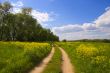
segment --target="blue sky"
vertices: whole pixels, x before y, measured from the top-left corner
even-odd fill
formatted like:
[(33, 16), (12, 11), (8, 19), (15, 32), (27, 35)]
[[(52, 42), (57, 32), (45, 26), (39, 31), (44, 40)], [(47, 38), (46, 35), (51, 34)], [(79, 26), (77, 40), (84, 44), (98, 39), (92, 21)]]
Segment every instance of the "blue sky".
[[(28, 7), (32, 7), (35, 11), (33, 12), (33, 16), (35, 16), (35, 18), (39, 20), (39, 22), (44, 26), (42, 27), (50, 28), (53, 32), (59, 36), (61, 40), (64, 39), (72, 40), (79, 39), (91, 38), (89, 39), (100, 38), (98, 39), (108, 38), (108, 40), (110, 36), (109, 27), (105, 27), (110, 25), (109, 21), (110, 15), (109, 16), (110, 6), (110, 0), (8, 0), (14, 5), (15, 3), (15, 8)], [(16, 6), (20, 4), (22, 5), (17, 7)], [(103, 25), (105, 26), (102, 27), (102, 25)], [(108, 16), (108, 17), (106, 16), (107, 14)], [(92, 30), (87, 30), (90, 29)], [(106, 31), (108, 32), (103, 32)], [(0, 0), (2, 1), (4, 0)], [(100, 26), (98, 26), (99, 24)], [(79, 37), (77, 37), (78, 35)], [(80, 36), (79, 35), (80, 33)], [(103, 35), (104, 34), (106, 35)]]
[(71, 23), (73, 24), (78, 23), (82, 24), (80, 23), (88, 22), (92, 21), (102, 14), (105, 10), (105, 8), (109, 6), (110, 4), (110, 0), (52, 0), (54, 1), (50, 0), (32, 0), (34, 1), (30, 0), (24, 0), (28, 2), (23, 2), (27, 4), (25, 5), (41, 11), (48, 12), (53, 12), (57, 15), (54, 22), (50, 22), (46, 24), (52, 24), (50, 25), (57, 26), (67, 24), (71, 24)]

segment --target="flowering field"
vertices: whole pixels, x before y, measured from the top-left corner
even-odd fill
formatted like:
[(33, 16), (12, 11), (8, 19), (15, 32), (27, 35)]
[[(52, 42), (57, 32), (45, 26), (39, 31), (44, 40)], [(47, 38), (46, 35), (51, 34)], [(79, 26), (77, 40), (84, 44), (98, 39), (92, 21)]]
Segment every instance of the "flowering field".
[(26, 43), (20, 42), (0, 42), (0, 73), (26, 73), (30, 70), (36, 65), (39, 64), (40, 61), (45, 57), (46, 57), (51, 50), (51, 48), (50, 44), (46, 43), (33, 43), (35, 42), (31, 43), (25, 42)]
[(65, 43), (63, 42), (61, 43), (57, 43), (58, 45), (64, 48), (64, 49), (68, 54), (70, 58), (72, 63), (75, 67), (76, 73), (110, 73), (110, 43), (106, 43), (98, 42), (99, 43), (95, 42), (65, 42)]

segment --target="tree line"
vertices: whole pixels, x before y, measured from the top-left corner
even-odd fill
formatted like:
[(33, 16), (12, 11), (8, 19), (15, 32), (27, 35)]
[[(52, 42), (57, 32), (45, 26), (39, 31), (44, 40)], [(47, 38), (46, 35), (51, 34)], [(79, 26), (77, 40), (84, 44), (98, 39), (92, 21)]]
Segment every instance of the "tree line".
[[(79, 40), (72, 40), (68, 42), (99, 42), (110, 43), (110, 39), (81, 39)], [(65, 41), (64, 39), (63, 42), (66, 42), (68, 40)]]
[(43, 28), (36, 19), (31, 16), (32, 8), (22, 8), (21, 13), (17, 13), (15, 14), (10, 11), (14, 8), (13, 7), (9, 2), (3, 2), (5, 3), (0, 3), (0, 41), (59, 41), (59, 37), (53, 34), (54, 33), (50, 31), (50, 29)]

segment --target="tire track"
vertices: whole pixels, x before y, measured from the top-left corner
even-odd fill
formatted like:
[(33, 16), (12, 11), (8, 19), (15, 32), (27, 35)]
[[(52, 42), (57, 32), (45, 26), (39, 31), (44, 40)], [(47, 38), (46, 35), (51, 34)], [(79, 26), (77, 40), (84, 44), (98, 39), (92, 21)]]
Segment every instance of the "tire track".
[(55, 50), (53, 46), (52, 49), (49, 55), (45, 58), (44, 59), (39, 66), (36, 67), (31, 71), (28, 73), (42, 73), (45, 68), (48, 64), (52, 58), (54, 54)]
[(59, 47), (59, 48), (62, 53), (62, 73), (75, 73), (74, 70), (74, 69), (67, 54), (63, 49)]

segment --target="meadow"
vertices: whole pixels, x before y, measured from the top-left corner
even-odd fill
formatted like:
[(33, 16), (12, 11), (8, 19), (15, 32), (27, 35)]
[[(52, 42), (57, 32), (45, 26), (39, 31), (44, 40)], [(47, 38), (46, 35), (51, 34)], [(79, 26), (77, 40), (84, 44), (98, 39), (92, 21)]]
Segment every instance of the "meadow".
[(59, 42), (61, 43), (57, 42), (59, 43), (55, 43), (64, 49), (68, 54), (71, 60), (71, 62), (75, 68), (75, 72), (78, 73), (110, 73), (110, 53), (109, 55), (110, 51), (110, 43), (96, 42)]
[[(62, 65), (62, 56), (61, 52), (58, 47), (59, 46), (63, 48), (65, 50), (69, 57), (73, 66), (74, 66), (75, 73), (110, 73), (110, 43), (98, 42), (57, 42), (55, 47), (54, 45), (55, 51), (55, 52), (51, 60), (48, 64), (46, 68), (44, 69), (43, 73), (62, 73), (61, 67)], [(51, 45), (53, 44), (45, 43), (27, 42), (0, 42), (0, 73), (27, 73), (32, 70), (35, 66), (38, 66), (45, 57), (50, 53), (52, 47)]]
[(51, 48), (50, 44), (46, 43), (38, 43), (30, 42), (32, 43), (26, 42), (0, 42), (0, 73), (28, 73), (29, 71), (30, 70), (35, 66), (39, 64), (43, 58), (47, 56), (51, 50)]

